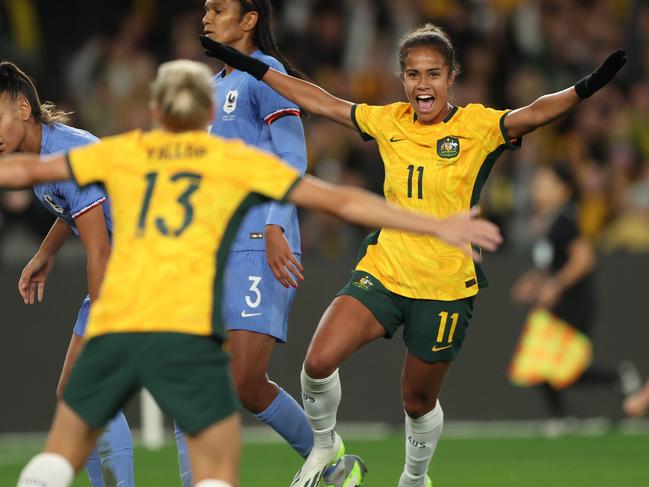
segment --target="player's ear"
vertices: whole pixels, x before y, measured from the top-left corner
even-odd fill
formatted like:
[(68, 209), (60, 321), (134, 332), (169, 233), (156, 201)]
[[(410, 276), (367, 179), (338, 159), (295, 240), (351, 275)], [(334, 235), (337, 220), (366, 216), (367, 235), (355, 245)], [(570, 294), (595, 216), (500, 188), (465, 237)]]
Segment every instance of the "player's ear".
[(449, 68), (446, 68), (449, 70), (448, 81), (447, 85), (449, 89), (450, 88), (452, 87), (455, 81), (456, 76), (456, 72), (455, 71), (451, 71), (449, 66)]
[(257, 25), (259, 18), (258, 12), (252, 11), (248, 12), (244, 15), (240, 24), (242, 29), (246, 32), (252, 31)]
[(32, 114), (32, 108), (30, 103), (25, 96), (20, 95), (16, 102), (18, 110), (20, 114), (21, 120), (26, 123), (30, 118)]

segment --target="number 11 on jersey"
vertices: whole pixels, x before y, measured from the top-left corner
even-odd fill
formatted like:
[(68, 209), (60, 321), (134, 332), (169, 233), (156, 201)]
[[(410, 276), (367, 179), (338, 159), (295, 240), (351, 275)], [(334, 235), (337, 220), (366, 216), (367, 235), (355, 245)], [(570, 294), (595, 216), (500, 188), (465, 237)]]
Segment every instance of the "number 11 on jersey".
[(424, 167), (420, 166), (408, 165), (408, 185), (407, 194), (408, 198), (413, 198), (413, 179), (415, 171), (417, 172), (417, 199), (423, 199), (423, 181)]

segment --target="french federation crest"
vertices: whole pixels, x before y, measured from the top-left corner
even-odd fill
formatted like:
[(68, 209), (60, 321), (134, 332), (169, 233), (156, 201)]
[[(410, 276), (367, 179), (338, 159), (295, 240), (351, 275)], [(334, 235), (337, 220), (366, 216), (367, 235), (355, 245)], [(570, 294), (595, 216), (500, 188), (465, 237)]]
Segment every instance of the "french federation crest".
[(447, 136), (437, 141), (437, 152), (438, 156), (448, 159), (454, 158), (458, 156), (460, 151), (460, 146), (458, 138), (453, 136)]
[(238, 97), (238, 90), (232, 90), (227, 93), (225, 103), (223, 109), (225, 113), (230, 114), (235, 111)]

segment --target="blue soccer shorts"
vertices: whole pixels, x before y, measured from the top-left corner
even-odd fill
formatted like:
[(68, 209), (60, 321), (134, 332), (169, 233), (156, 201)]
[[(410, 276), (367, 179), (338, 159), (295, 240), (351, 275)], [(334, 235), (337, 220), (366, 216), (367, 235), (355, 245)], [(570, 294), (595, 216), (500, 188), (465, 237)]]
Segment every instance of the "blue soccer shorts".
[(79, 310), (77, 318), (73, 331), (74, 334), (81, 337), (85, 335), (86, 326), (87, 326), (90, 307), (90, 298), (88, 294), (84, 300)]
[[(280, 342), (287, 342), (287, 333), (288, 317), (295, 294), (295, 288), (285, 288), (274, 276), (267, 263), (265, 252), (257, 251), (237, 251), (230, 252), (225, 271), (224, 281), (223, 314), (227, 330), (246, 330), (271, 336)], [(296, 254), (296, 258), (300, 261), (300, 256)]]

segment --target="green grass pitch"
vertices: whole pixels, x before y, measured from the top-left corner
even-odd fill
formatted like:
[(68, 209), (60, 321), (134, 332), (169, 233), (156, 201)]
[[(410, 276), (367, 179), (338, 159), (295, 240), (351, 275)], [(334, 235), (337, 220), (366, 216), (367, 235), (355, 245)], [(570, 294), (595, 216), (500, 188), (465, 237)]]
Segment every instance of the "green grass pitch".
[[(437, 487), (649, 487), (649, 436), (629, 436), (608, 435), (595, 437), (565, 437), (557, 439), (526, 438), (514, 439), (442, 439), (429, 472)], [(245, 487), (287, 487), (301, 460), (285, 444), (245, 444), (243, 455), (240, 486)], [(366, 460), (369, 470), (364, 487), (395, 487), (403, 462), (403, 441), (400, 435), (381, 441), (347, 441), (347, 450), (360, 455)], [(160, 451), (151, 452), (138, 448), (136, 452), (136, 482), (139, 487), (179, 487), (175, 447), (170, 445)], [(0, 487), (14, 487), (20, 469), (38, 447), (37, 445), (8, 445), (0, 445)], [(73, 487), (89, 487), (85, 475), (80, 475)]]

